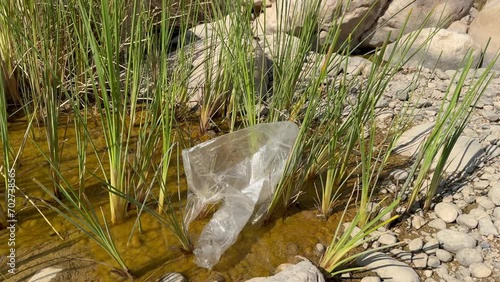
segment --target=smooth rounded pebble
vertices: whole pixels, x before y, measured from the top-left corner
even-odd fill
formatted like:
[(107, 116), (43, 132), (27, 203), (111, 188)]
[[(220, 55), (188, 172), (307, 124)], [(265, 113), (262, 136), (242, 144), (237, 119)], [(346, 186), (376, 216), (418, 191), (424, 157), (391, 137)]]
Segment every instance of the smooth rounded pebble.
[(473, 264), (474, 263), (479, 263), (483, 262), (483, 258), (481, 254), (481, 252), (474, 248), (464, 248), (466, 249), (459, 250), (456, 255), (455, 257), (458, 262), (462, 265), (467, 267)]
[(473, 276), (477, 278), (485, 278), (491, 275), (492, 272), (491, 269), (482, 263), (473, 263), (469, 268), (470, 271), (472, 275)]
[(455, 221), (459, 214), (459, 210), (457, 206), (451, 203), (440, 202), (442, 203), (438, 203), (435, 207), (434, 210), (437, 216), (447, 223), (451, 223)]
[(453, 259), (453, 255), (449, 252), (445, 250), (441, 249), (437, 249), (435, 254), (440, 261), (445, 262), (449, 262)]
[(440, 230), (446, 229), (446, 224), (442, 219), (438, 218), (429, 222), (428, 225), (430, 227)]
[(438, 242), (444, 247), (442, 248), (450, 252), (455, 253), (462, 249), (467, 248), (473, 248), (477, 245), (477, 240), (471, 236), (467, 234), (458, 231), (446, 229), (438, 232), (437, 235)]
[(185, 282), (187, 281), (185, 277), (181, 274), (176, 272), (172, 272), (166, 274), (159, 279), (160, 282)]
[(362, 256), (357, 259), (356, 262), (357, 266), (366, 267), (367, 270), (374, 271), (379, 277), (383, 277), (385, 282), (416, 282), (421, 281), (417, 273), (411, 267), (404, 263), (394, 259), (387, 255), (380, 252), (373, 252), (373, 253)]
[(499, 235), (498, 231), (489, 217), (485, 217), (478, 220), (478, 225), (479, 233), (486, 236), (489, 235)]
[(420, 253), (413, 256), (412, 261), (415, 267), (418, 268), (426, 268), (427, 266), (428, 259), (428, 255), (424, 253)]
[(478, 224), (478, 220), (476, 219), (472, 216), (468, 214), (462, 214), (457, 217), (456, 222), (460, 225), (470, 229), (476, 228)]
[(421, 238), (418, 238), (414, 239), (408, 243), (408, 250), (412, 252), (417, 252), (421, 250), (423, 246), (423, 242)]
[(424, 244), (423, 249), (424, 252), (429, 255), (431, 254), (435, 254), (436, 251), (439, 247), (439, 242), (437, 239), (433, 238), (428, 241), (428, 242)]
[(432, 255), (428, 257), (427, 264), (428, 267), (436, 268), (440, 266), (441, 262), (439, 258), (436, 256)]
[(500, 186), (498, 185), (494, 186), (496, 187), (492, 187), (488, 193), (488, 196), (491, 200), (496, 206), (500, 206)]
[(378, 242), (384, 245), (396, 244), (395, 243), (397, 242), (397, 238), (393, 235), (389, 234), (384, 234), (379, 237)]

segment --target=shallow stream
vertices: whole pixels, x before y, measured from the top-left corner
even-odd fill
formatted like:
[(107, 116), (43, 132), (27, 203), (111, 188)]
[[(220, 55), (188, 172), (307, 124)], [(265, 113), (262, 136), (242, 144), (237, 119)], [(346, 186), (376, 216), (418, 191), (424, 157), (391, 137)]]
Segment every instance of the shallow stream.
[[(254, 277), (272, 275), (277, 266), (283, 263), (294, 262), (296, 255), (304, 256), (316, 263), (321, 259), (314, 246), (318, 243), (328, 245), (338, 224), (340, 213), (333, 215), (326, 221), (316, 216), (316, 196), (312, 183), (311, 190), (288, 209), (285, 216), (279, 216), (264, 226), (247, 226), (241, 233), (237, 242), (223, 254), (220, 262), (210, 271), (196, 266), (192, 255), (186, 255), (180, 251), (178, 241), (168, 229), (147, 213), (143, 213), (140, 221), (142, 230), (137, 229), (130, 235), (133, 226), (137, 218), (135, 211), (130, 211), (127, 221), (112, 227), (111, 231), (118, 249), (130, 269), (138, 281), (155, 281), (167, 272), (180, 272), (191, 281), (207, 281), (211, 280), (240, 281)], [(33, 180), (36, 180), (50, 188), (49, 166), (40, 152), (47, 153), (44, 127), (36, 127), (34, 137), (40, 149), (35, 146), (31, 140), (27, 141), (16, 170), (16, 183), (20, 190), (16, 192), (18, 229), (16, 231), (17, 274), (12, 277), (6, 273), (5, 262), (2, 266), (2, 273), (8, 282), (26, 280), (39, 270), (46, 267), (62, 268), (56, 281), (115, 281), (126, 280), (110, 271), (116, 264), (104, 250), (61, 216), (48, 208), (41, 199), (50, 200), (46, 194)], [(65, 117), (61, 117), (59, 128), (62, 152), (61, 171), (70, 184), (76, 188), (78, 184), (78, 166), (74, 125)], [(101, 181), (102, 173), (94, 151), (88, 148), (86, 169), (96, 175), (87, 174), (85, 192), (100, 218), (100, 208), (109, 221), (108, 194)], [(106, 160), (103, 165), (107, 168), (106, 147), (101, 125), (96, 119), (88, 122), (89, 130), (101, 159)], [(10, 138), (16, 151), (21, 145), (26, 129), (27, 120), (21, 119), (9, 124)], [(205, 218), (194, 222), (189, 229), (194, 243), (205, 223), (210, 219), (210, 215)], [(176, 167), (172, 167), (169, 187), (174, 199), (177, 198)], [(183, 206), (187, 189), (184, 177), (181, 171), (180, 186), (181, 203), (177, 202), (175, 206)], [(51, 224), (61, 234), (62, 240), (23, 194), (27, 195), (37, 206)], [(7, 242), (7, 232), (3, 229), (0, 234), (0, 242)], [(206, 140), (207, 136), (195, 136), (191, 139), (196, 143)], [(6, 244), (1, 244), (0, 248), (2, 255), (7, 253)], [(344, 205), (339, 204), (339, 210), (343, 209)]]

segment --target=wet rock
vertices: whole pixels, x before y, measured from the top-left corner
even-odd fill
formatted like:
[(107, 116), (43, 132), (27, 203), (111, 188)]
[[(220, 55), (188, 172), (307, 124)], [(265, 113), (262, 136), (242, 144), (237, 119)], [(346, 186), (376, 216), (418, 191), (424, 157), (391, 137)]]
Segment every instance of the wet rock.
[(305, 260), (293, 265), (289, 266), (285, 268), (280, 272), (273, 276), (265, 277), (261, 277), (253, 278), (246, 281), (248, 282), (324, 282), (325, 280), (320, 270), (315, 267), (309, 260)]
[(379, 277), (383, 277), (384, 281), (391, 282), (416, 282), (420, 281), (418, 274), (414, 271), (411, 267), (404, 263), (394, 259), (380, 252), (375, 252), (370, 254), (364, 255), (360, 257), (356, 261), (356, 265), (363, 267), (376, 273)]
[(447, 203), (441, 202), (442, 203), (438, 203), (435, 207), (434, 210), (437, 216), (447, 223), (451, 223), (455, 221), (459, 214), (459, 210), (457, 206), (451, 203)]
[(447, 229), (438, 232), (437, 235), (438, 242), (444, 247), (442, 248), (450, 252), (455, 253), (462, 249), (467, 248), (474, 248), (477, 243), (476, 239), (469, 235), (461, 232)]
[(460, 264), (467, 267), (473, 264), (474, 263), (479, 263), (483, 262), (483, 258), (481, 254), (481, 252), (476, 249), (472, 248), (464, 248), (466, 249), (459, 250), (456, 255), (455, 258)]
[(158, 281), (159, 282), (185, 282), (189, 281), (181, 274), (176, 272), (171, 272), (173, 273), (168, 273), (161, 277)]

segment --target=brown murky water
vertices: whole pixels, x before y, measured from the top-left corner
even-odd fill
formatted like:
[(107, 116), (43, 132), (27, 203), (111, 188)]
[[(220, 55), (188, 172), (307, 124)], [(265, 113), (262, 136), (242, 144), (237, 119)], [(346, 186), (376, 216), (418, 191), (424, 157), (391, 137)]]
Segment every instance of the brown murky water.
[[(314, 252), (314, 246), (318, 243), (329, 244), (338, 223), (339, 215), (334, 215), (326, 221), (316, 217), (315, 200), (315, 193), (313, 189), (287, 211), (287, 216), (278, 218), (263, 226), (247, 226), (241, 233), (237, 242), (223, 254), (221, 260), (211, 271), (198, 267), (194, 264), (192, 255), (186, 255), (179, 251), (179, 243), (168, 229), (151, 216), (145, 213), (141, 217), (141, 232), (137, 228), (130, 234), (137, 217), (135, 211), (130, 211), (127, 222), (111, 227), (111, 231), (119, 251), (138, 281), (155, 281), (162, 275), (169, 272), (180, 272), (191, 281), (202, 281), (215, 280), (223, 276), (228, 281), (240, 281), (254, 277), (270, 275), (279, 264), (294, 261), (297, 254), (306, 257), (317, 263), (321, 257)], [(16, 183), (22, 192), (16, 192), (18, 228), (16, 234), (17, 274), (13, 277), (6, 273), (5, 262), (1, 267), (3, 277), (10, 281), (19, 281), (26, 280), (40, 269), (46, 267), (62, 268), (57, 281), (115, 281), (126, 280), (109, 271), (116, 265), (106, 252), (61, 216), (47, 208), (40, 199), (49, 199), (34, 179), (49, 187), (51, 182), (47, 163), (32, 141), (28, 140), (16, 172)], [(63, 175), (76, 189), (78, 181), (78, 168), (74, 125), (62, 116), (59, 131), (63, 151), (61, 163)], [(100, 217), (99, 208), (104, 211), (105, 216), (109, 219), (108, 195), (99, 179), (89, 174), (86, 181), (86, 194)], [(89, 130), (106, 168), (105, 142), (99, 122), (89, 121)], [(10, 137), (15, 149), (19, 148), (26, 130), (26, 120), (19, 120), (9, 125)], [(88, 153), (87, 169), (102, 179), (102, 173), (93, 150), (89, 148)], [(209, 217), (194, 222), (190, 227), (190, 233), (195, 242)], [(35, 131), (35, 140), (43, 151), (47, 152), (44, 127), (37, 127)], [(22, 193), (26, 194), (34, 201), (56, 230), (60, 233), (64, 240), (60, 239), (35, 208), (25, 198)], [(0, 234), (0, 248), (2, 256), (7, 254), (7, 233), (4, 229)], [(173, 194), (177, 194), (176, 168), (173, 167), (169, 189)], [(180, 193), (184, 199), (187, 188), (185, 179), (180, 177)], [(208, 136), (194, 136), (195, 143), (206, 140)]]

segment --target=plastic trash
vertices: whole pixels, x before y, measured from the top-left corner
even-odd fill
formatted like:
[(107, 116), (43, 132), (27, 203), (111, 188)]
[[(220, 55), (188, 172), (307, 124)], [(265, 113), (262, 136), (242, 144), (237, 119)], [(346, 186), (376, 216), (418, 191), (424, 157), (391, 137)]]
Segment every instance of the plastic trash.
[(183, 151), (183, 162), (188, 185), (188, 199), (184, 221), (187, 227), (194, 220), (207, 205), (212, 204), (222, 203), (202, 232), (195, 247), (196, 262), (198, 266), (210, 269), (218, 262), (221, 256), (236, 240), (240, 232), (252, 217), (254, 223), (265, 213), (279, 180), (283, 173), (285, 165), (299, 131), (298, 126), (291, 122), (277, 122), (257, 125), (213, 139)]

